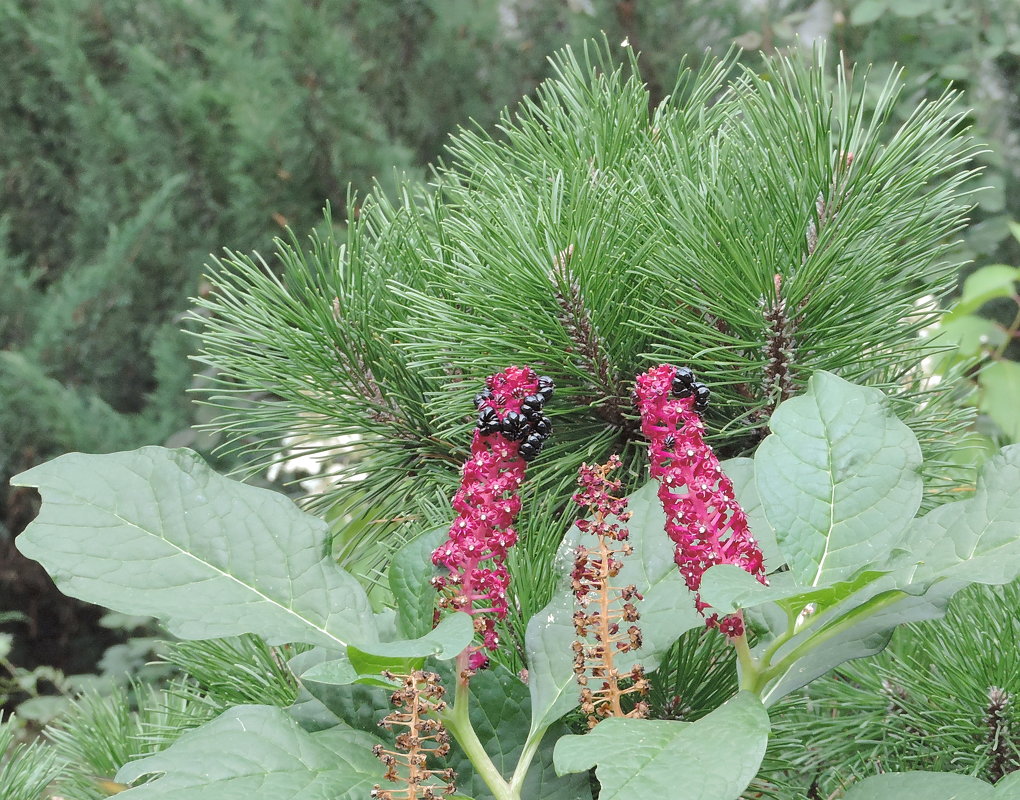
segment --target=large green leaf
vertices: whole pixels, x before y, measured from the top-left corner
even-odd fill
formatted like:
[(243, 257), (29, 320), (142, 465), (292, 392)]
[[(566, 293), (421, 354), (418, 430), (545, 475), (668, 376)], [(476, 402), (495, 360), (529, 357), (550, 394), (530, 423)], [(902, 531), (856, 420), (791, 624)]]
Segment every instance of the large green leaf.
[(980, 410), (989, 415), (1009, 439), (1014, 442), (1020, 442), (1020, 364), (1013, 361), (1001, 360), (988, 365), (980, 372), (979, 379), (982, 389), (980, 404)]
[(905, 583), (929, 582), (944, 577), (953, 580), (1002, 585), (1020, 575), (1020, 445), (1010, 445), (987, 462), (978, 480), (973, 497), (940, 506), (914, 522), (899, 546), (908, 565), (897, 576)]
[(397, 625), (400, 635), (411, 639), (422, 636), (432, 629), (437, 597), (436, 589), (429, 583), (437, 571), (431, 561), (431, 554), (446, 538), (450, 526), (444, 526), (418, 536), (396, 552), (388, 567), (388, 581), (397, 609)]
[[(312, 671), (317, 666), (336, 662), (339, 653), (322, 648), (316, 648), (291, 658), (287, 665), (300, 679), (302, 686), (301, 692), (294, 705), (289, 709), (294, 717), (308, 730), (319, 730), (342, 722), (354, 728), (374, 733), (379, 730), (378, 723), (392, 708), (389, 702), (391, 692), (378, 686), (353, 683), (341, 683), (335, 674), (327, 672), (323, 681), (316, 680)], [(351, 666), (350, 673), (357, 673)]]
[(118, 795), (126, 800), (308, 800), (316, 798), (335, 800), (362, 800), (382, 777), (383, 767), (371, 753), (372, 745), (381, 740), (343, 725), (316, 733), (305, 732), (279, 708), (264, 706), (238, 706), (226, 712), (208, 724), (186, 733), (165, 751), (125, 765), (118, 773), (115, 780), (129, 784), (144, 776), (162, 773), (162, 777)]
[(860, 573), (853, 581), (835, 583), (821, 588), (805, 587), (796, 582), (795, 576), (789, 571), (769, 576), (769, 586), (763, 585), (753, 576), (735, 565), (722, 564), (711, 567), (704, 575), (700, 588), (701, 598), (721, 614), (730, 614), (739, 609), (749, 609), (771, 602), (777, 602), (797, 611), (812, 603), (816, 611), (827, 608), (847, 597), (863, 586), (879, 577), (881, 573), (870, 572)]
[[(975, 778), (952, 773), (925, 772), (886, 773), (871, 777), (853, 785), (846, 793), (844, 800), (936, 800), (999, 800), (991, 785)], [(1002, 800), (1007, 800), (1007, 796), (1002, 794)]]
[(765, 515), (755, 481), (754, 472), (754, 460), (750, 458), (733, 458), (720, 463), (724, 473), (733, 482), (735, 500), (739, 502), (747, 517), (750, 531), (756, 540), (763, 554), (766, 573), (785, 565), (785, 559), (779, 547), (776, 535)]
[[(656, 494), (657, 483), (651, 480), (629, 498), (629, 510), (633, 513), (628, 525), (634, 553), (623, 559), (624, 565), (616, 581), (618, 586), (635, 585), (645, 598), (636, 603), (641, 616), (639, 624), (643, 635), (643, 648), (616, 660), (616, 666), (624, 673), (639, 661), (648, 672), (655, 669), (661, 656), (682, 633), (703, 624), (704, 620), (694, 609), (694, 599), (675, 566), (672, 543), (664, 531), (665, 517)], [(526, 645), (529, 656), (529, 679), (534, 717), (532, 733), (537, 734), (552, 722), (575, 707), (579, 701), (579, 690), (574, 677), (571, 644), (576, 638), (573, 622), (574, 598), (569, 589), (564, 589), (541, 611), (530, 620), (526, 632)], [(583, 537), (592, 538), (573, 527), (567, 534), (557, 556), (557, 566), (561, 574), (568, 574), (577, 544)]]
[(440, 660), (453, 659), (467, 648), (475, 635), (471, 615), (461, 612), (456, 612), (445, 617), (438, 626), (417, 639), (373, 643), (362, 647), (351, 644), (339, 658), (318, 664), (301, 675), (302, 679), (322, 684), (346, 684), (356, 682), (374, 682), (387, 687), (392, 685), (380, 677), (382, 672), (389, 671), (399, 674), (406, 674), (424, 667), (426, 659), (431, 657)]
[(368, 600), (360, 584), (325, 556), (326, 523), (302, 512), (284, 495), (234, 482), (215, 473), (193, 451), (146, 447), (139, 450), (105, 455), (67, 454), (13, 478), (15, 485), (39, 487), (44, 502), (39, 516), (17, 540), (17, 546), (27, 557), (39, 560), (66, 594), (122, 612), (160, 618), (174, 635), (188, 640), (256, 633), (271, 643), (302, 642), (342, 648), (350, 641), (372, 642), (376, 637)]
[(883, 394), (877, 389), (857, 386), (828, 373), (818, 372), (811, 378), (807, 394), (785, 401), (774, 413), (770, 423), (773, 433), (762, 442), (755, 456), (755, 477), (764, 512), (798, 581), (806, 586), (820, 586), (847, 580), (870, 564), (885, 561), (889, 549), (917, 512), (922, 497), (921, 452), (913, 432), (890, 412)]
[(557, 744), (554, 754), (555, 767), (561, 772), (585, 771), (597, 765), (597, 777), (601, 786), (599, 800), (640, 800), (681, 797), (685, 800), (736, 800), (755, 776), (765, 753), (770, 726), (768, 715), (762, 703), (752, 693), (742, 692), (718, 709), (694, 723), (655, 720), (605, 719), (585, 736), (565, 736)]

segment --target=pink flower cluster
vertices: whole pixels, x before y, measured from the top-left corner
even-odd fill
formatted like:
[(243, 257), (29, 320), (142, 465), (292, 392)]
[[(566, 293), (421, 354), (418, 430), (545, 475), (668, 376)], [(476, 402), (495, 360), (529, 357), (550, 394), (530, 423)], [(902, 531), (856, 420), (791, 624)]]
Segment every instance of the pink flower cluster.
[[(532, 369), (511, 367), (486, 379), (486, 390), (475, 399), (482, 417), (491, 422), (475, 431), (471, 447), (471, 457), (463, 466), (461, 484), (451, 503), (458, 515), (451, 526), (447, 541), (432, 553), (433, 564), (449, 569), (449, 575), (435, 578), (432, 582), (442, 594), (441, 607), (468, 612), (475, 617), (475, 627), (486, 649), (495, 650), (500, 642), (495, 621), (504, 619), (508, 613), (507, 594), (510, 578), (504, 562), (508, 552), (518, 539), (512, 526), (522, 504), (517, 492), (523, 481), (527, 463), (520, 453), (522, 443), (494, 429), (511, 411), (519, 415), (524, 399), (536, 396), (540, 389), (538, 377)], [(479, 647), (471, 651), (469, 667), (476, 670), (485, 666), (488, 659)]]
[[(708, 389), (694, 382), (689, 370), (662, 364), (637, 377), (635, 393), (641, 416), (641, 430), (648, 440), (651, 475), (660, 483), (658, 494), (667, 518), (666, 532), (675, 544), (675, 560), (689, 588), (697, 593), (704, 571), (717, 564), (736, 564), (767, 586), (761, 550), (749, 530), (746, 515), (734, 497), (732, 482), (724, 475), (712, 448), (703, 441), (704, 426), (696, 408), (700, 399), (707, 403)], [(717, 626), (727, 636), (740, 636), (744, 630), (741, 615), (733, 615), (720, 619), (713, 613), (708, 619), (709, 627)], [(702, 614), (709, 607), (697, 596), (696, 606)]]

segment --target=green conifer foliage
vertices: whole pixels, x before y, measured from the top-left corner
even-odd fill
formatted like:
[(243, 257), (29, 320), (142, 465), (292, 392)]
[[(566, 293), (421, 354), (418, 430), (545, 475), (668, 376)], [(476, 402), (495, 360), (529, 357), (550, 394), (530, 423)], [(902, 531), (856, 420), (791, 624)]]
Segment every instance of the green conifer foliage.
[[(961, 186), (975, 149), (951, 110), (952, 96), (922, 106), (891, 134), (883, 127), (898, 96), (898, 81), (890, 79), (865, 113), (862, 81), (830, 83), (802, 59), (770, 59), (761, 74), (736, 68), (731, 57), (682, 70), (667, 100), (653, 107), (629, 48), (612, 52), (607, 45), (555, 58), (554, 77), (514, 111), (504, 114), (497, 137), (474, 129), (458, 133), (428, 192), (407, 187), (396, 203), (377, 191), (355, 206), (345, 244), (314, 236), (310, 248), (295, 240), (279, 243), (280, 274), (254, 259), (231, 253), (212, 270), (216, 291), (204, 300), (203, 360), (222, 375), (211, 401), (227, 409), (217, 427), (258, 465), (280, 458), (280, 435), (306, 436), (310, 447), (342, 456), (336, 483), (315, 501), (365, 522), (348, 541), (350, 561), (380, 550), (396, 523), (448, 520), (441, 499), (456, 481), (473, 422), (471, 399), (486, 374), (523, 362), (553, 376), (560, 388), (548, 409), (557, 427), (550, 445), (532, 467), (529, 483), (535, 514), (524, 513), (519, 584), (542, 573), (569, 515), (559, 516), (578, 465), (619, 449), (636, 481), (644, 445), (637, 433), (628, 392), (635, 373), (662, 360), (691, 365), (715, 393), (706, 421), (724, 455), (742, 453), (760, 440), (774, 404), (798, 391), (814, 369), (826, 369), (915, 398), (921, 390), (917, 366), (930, 347), (916, 333), (932, 316), (915, 305), (919, 296), (946, 292), (958, 267), (946, 254), (970, 204)], [(939, 435), (955, 424), (941, 391), (907, 420), (937, 457)], [(525, 615), (541, 606), (543, 592), (531, 587)], [(528, 520), (545, 516), (556, 530), (528, 530)]]
[(197, 292), (206, 254), (225, 245), (269, 248), (272, 235), (288, 223), (307, 230), (327, 199), (342, 206), (349, 184), (368, 186), (374, 177), (409, 165), (409, 150), (394, 142), (362, 85), (364, 57), (341, 20), (322, 4), (278, 2), (256, 4), (64, 0), (0, 1), (0, 118), (4, 132), (0, 146), (0, 281), (0, 433), (0, 478), (58, 452), (112, 450), (163, 441), (190, 422), (188, 339), (177, 330), (188, 296)]

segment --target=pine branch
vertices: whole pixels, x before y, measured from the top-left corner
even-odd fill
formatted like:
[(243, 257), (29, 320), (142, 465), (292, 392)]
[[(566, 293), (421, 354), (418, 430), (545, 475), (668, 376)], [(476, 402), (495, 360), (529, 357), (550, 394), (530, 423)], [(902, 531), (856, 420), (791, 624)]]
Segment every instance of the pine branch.
[(611, 425), (622, 428), (629, 424), (621, 412), (621, 405), (626, 394), (623, 383), (615, 373), (608, 359), (606, 345), (592, 320), (579, 284), (569, 265), (574, 249), (572, 244), (556, 256), (550, 276), (554, 286), (554, 295), (562, 311), (559, 320), (575, 345), (568, 350), (576, 355), (579, 369), (591, 376), (594, 395), (579, 397), (580, 402), (596, 403), (601, 398), (604, 402), (594, 407), (597, 415)]

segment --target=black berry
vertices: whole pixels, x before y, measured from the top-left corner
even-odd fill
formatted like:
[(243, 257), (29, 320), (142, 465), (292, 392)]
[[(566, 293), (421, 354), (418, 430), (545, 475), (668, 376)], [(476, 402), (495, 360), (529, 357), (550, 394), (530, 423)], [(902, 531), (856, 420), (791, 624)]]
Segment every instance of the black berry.
[(552, 424), (549, 418), (545, 416), (541, 416), (536, 420), (532, 420), (532, 430), (543, 438), (543, 439), (548, 438), (552, 431)]
[(542, 408), (544, 407), (545, 400), (539, 395), (530, 395), (524, 399), (520, 411), (527, 419), (532, 420), (541, 415)]
[(519, 456), (527, 462), (532, 460), (541, 452), (543, 445), (543, 440), (541, 436), (536, 433), (532, 433), (527, 438), (520, 446), (519, 451)]
[(674, 395), (679, 398), (690, 397), (695, 385), (695, 378), (692, 370), (686, 367), (680, 367), (676, 369), (671, 388)]
[(488, 435), (500, 431), (501, 427), (501, 423), (498, 415), (492, 407), (487, 407), (482, 409), (478, 416), (477, 427), (480, 432), (484, 435)]
[(694, 406), (696, 411), (703, 412), (707, 407), (711, 393), (708, 387), (700, 383), (695, 385), (694, 394), (695, 392), (696, 401)]
[(504, 417), (501, 424), (500, 429), (504, 436), (512, 441), (524, 439), (528, 433), (528, 423), (524, 415), (510, 410)]

